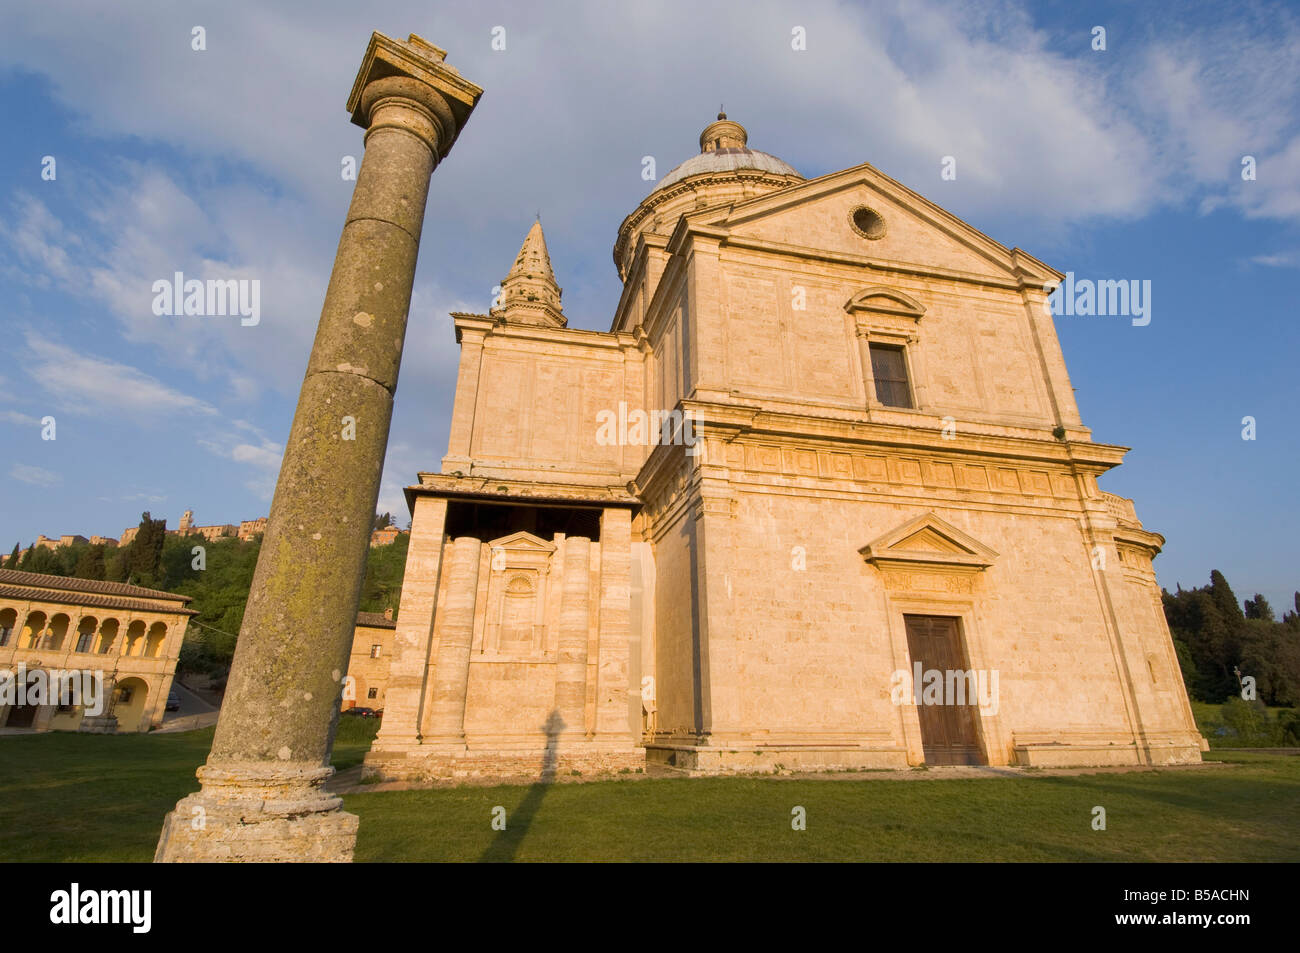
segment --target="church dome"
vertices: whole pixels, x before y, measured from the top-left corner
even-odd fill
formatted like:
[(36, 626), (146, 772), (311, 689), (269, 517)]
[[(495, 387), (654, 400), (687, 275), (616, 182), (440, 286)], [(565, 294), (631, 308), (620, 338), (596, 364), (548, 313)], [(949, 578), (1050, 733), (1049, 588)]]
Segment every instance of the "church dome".
[(669, 235), (683, 214), (712, 206), (743, 201), (802, 182), (804, 178), (797, 170), (776, 156), (748, 147), (748, 134), (744, 127), (720, 112), (716, 120), (708, 125), (699, 136), (700, 152), (673, 168), (661, 178), (635, 211), (623, 221), (614, 249), (614, 259), (621, 278), (626, 279), (639, 236), (647, 232)]
[(700, 136), (701, 152), (676, 166), (660, 179), (651, 194), (667, 188), (695, 175), (756, 170), (784, 176), (802, 177), (794, 168), (776, 156), (747, 147), (747, 131), (738, 123), (728, 120), (724, 112), (720, 112), (716, 121), (707, 126)]

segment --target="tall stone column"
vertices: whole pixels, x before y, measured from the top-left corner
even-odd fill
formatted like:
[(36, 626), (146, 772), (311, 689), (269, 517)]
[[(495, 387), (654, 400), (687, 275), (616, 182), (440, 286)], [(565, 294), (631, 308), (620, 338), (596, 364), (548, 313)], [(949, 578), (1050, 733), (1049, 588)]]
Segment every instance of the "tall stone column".
[(181, 801), (164, 822), (156, 861), (350, 861), (358, 823), (322, 785), (333, 772), (329, 759), (352, 638), (387, 439), (430, 176), (437, 163), (446, 156), (482, 92), (444, 63), (445, 52), (414, 36), (402, 43), (377, 33), (372, 36), (348, 103), (353, 122), (366, 129), (365, 152), (340, 242), (283, 460), (211, 753), (197, 773), (203, 789)]
[(460, 537), (453, 541), (449, 558), (447, 600), (441, 627), (434, 678), (429, 743), (461, 743), (464, 739), (464, 716), (476, 610), (482, 542), (476, 537)]
[(560, 623), (556, 670), (556, 703), (566, 734), (585, 735), (585, 716), (587, 665), (587, 648), (589, 636), (589, 576), (591, 541), (587, 537), (568, 536), (565, 541)]

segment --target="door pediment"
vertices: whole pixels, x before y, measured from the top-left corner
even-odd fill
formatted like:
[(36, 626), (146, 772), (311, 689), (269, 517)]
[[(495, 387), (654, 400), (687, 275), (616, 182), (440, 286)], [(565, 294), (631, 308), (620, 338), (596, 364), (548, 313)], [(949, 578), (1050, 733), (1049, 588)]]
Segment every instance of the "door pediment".
[(923, 565), (972, 571), (980, 571), (991, 565), (999, 554), (973, 537), (930, 512), (911, 520), (882, 535), (859, 550), (867, 562), (879, 566), (916, 566)]

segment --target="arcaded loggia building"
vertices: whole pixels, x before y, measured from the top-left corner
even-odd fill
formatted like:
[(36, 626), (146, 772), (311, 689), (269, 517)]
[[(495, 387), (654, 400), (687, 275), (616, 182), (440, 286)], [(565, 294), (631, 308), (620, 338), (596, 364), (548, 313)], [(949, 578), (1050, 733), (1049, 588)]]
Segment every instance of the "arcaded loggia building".
[(808, 180), (779, 158), (748, 147), (746, 129), (721, 115), (700, 134), (700, 152), (666, 174), (618, 228), (613, 257), (624, 287), (607, 333), (568, 327), (540, 223), (533, 224), (489, 314), (454, 314), (460, 361), (447, 456), (407, 491), (413, 523), (381, 730), (366, 769), (384, 777), (457, 777), (632, 769), (654, 762), (702, 772), (935, 764), (1120, 765), (1196, 762), (1205, 746), (1194, 724), (1151, 565), (1165, 540), (1141, 526), (1131, 501), (1100, 491), (1096, 478), (1120, 463), (1126, 448), (1095, 442), (1079, 415), (1046, 297), (1061, 274), (1019, 249), (1008, 249), (867, 164)]

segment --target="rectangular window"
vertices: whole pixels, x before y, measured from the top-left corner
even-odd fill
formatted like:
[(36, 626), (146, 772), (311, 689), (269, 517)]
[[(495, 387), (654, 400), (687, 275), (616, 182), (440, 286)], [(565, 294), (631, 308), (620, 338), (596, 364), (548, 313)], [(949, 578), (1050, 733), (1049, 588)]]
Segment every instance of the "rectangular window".
[(871, 343), (869, 347), (877, 401), (886, 406), (908, 408), (913, 407), (903, 347)]
[(370, 657), (373, 658), (381, 658), (381, 644), (373, 644), (371, 648)]
[(377, 699), (378, 695), (378, 689), (373, 687), (368, 689), (367, 698), (370, 699)]

